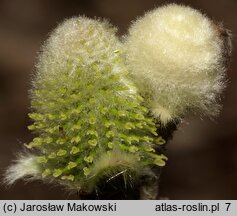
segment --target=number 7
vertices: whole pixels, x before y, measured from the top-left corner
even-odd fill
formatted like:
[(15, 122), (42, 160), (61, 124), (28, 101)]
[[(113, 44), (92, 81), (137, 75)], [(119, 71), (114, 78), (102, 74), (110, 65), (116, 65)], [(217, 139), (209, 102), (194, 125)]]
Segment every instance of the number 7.
[(228, 211), (231, 204), (232, 203), (225, 203), (227, 206), (226, 211)]

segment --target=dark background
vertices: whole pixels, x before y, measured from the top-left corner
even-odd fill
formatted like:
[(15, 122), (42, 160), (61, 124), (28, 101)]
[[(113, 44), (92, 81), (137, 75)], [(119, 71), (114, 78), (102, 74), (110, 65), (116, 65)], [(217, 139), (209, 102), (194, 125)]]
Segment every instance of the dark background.
[[(30, 103), (28, 93), (30, 86), (31, 73), (38, 52), (42, 43), (48, 36), (50, 31), (66, 18), (84, 14), (89, 17), (100, 17), (107, 18), (113, 24), (118, 26), (120, 35), (125, 34), (132, 20), (141, 15), (146, 11), (169, 2), (184, 3), (205, 12), (208, 16), (224, 23), (225, 27), (232, 30), (234, 37), (232, 45), (236, 46), (237, 18), (237, 0), (185, 0), (181, 1), (137, 0), (23, 0), (0, 0), (0, 171), (1, 175), (14, 158), (16, 153), (22, 148), (23, 144), (28, 142), (33, 138), (26, 126), (30, 124), (28, 115)], [(223, 103), (224, 107), (222, 112), (215, 122), (205, 119), (201, 120), (197, 117), (189, 116), (180, 126), (173, 139), (168, 145), (167, 154), (169, 158), (168, 164), (164, 169), (161, 184), (161, 196), (173, 199), (237, 199), (237, 145), (236, 141), (237, 129), (236, 125), (237, 119), (237, 75), (236, 52), (234, 52), (230, 69), (228, 75), (230, 82), (228, 87), (224, 94)], [(77, 195), (66, 192), (62, 188), (44, 184), (40, 182), (36, 182), (25, 184), (22, 180), (11, 187), (0, 186), (0, 199), (76, 199)]]

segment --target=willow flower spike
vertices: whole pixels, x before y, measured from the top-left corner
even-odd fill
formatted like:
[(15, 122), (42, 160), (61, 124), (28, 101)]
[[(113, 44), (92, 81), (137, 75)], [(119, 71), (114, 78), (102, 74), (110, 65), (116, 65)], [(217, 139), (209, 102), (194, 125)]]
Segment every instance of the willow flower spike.
[(181, 119), (186, 113), (190, 111), (211, 117), (215, 116), (219, 113), (220, 107), (220, 96), (225, 86), (225, 82), (226, 58), (228, 58), (231, 50), (231, 44), (226, 37), (229, 37), (228, 31), (224, 30), (221, 25), (216, 24), (199, 11), (189, 7), (175, 4), (170, 4), (165, 6), (154, 9), (135, 21), (130, 28), (125, 43), (125, 47), (127, 55), (127, 63), (134, 81), (138, 87), (139, 91), (145, 99), (145, 101), (155, 117), (158, 117), (163, 125)]
[(158, 136), (154, 119), (149, 116), (147, 108), (143, 104), (143, 98), (138, 94), (135, 86), (127, 78), (127, 70), (121, 55), (121, 44), (115, 35), (116, 29), (104, 21), (98, 21), (83, 17), (77, 17), (65, 21), (53, 32), (43, 47), (36, 69), (36, 73), (33, 80), (33, 88), (31, 92), (32, 105), (32, 112), (28, 116), (35, 122), (29, 127), (36, 135), (32, 142), (25, 146), (33, 153), (21, 155), (6, 173), (6, 181), (11, 184), (19, 178), (42, 179), (46, 181), (59, 183), (69, 188), (89, 193), (96, 189), (102, 178), (110, 179), (120, 174), (131, 183), (138, 176), (145, 171), (144, 167), (151, 165), (164, 166), (166, 158), (163, 154), (155, 154), (155, 146), (163, 143), (162, 138)]
[[(8, 169), (5, 176), (5, 181), (10, 185), (20, 178), (33, 179), (42, 179), (47, 182), (55, 182), (82, 193), (91, 193), (101, 188), (101, 183), (110, 184), (119, 176), (123, 181), (124, 185), (136, 185), (139, 189), (140, 199), (156, 199), (158, 188), (159, 168), (165, 165), (167, 158), (162, 154), (164, 150), (161, 146), (167, 141), (177, 124), (168, 124), (179, 121), (189, 111), (212, 117), (217, 115), (220, 109), (220, 95), (225, 86), (225, 72), (231, 52), (230, 34), (222, 26), (215, 23), (198, 11), (189, 7), (171, 4), (156, 9), (147, 13), (132, 24), (123, 44), (116, 36), (116, 28), (112, 27), (108, 22), (81, 17), (76, 17), (65, 21), (55, 29), (44, 45), (39, 56), (35, 74), (32, 81), (31, 100), (31, 106), (32, 110), (29, 116), (34, 122), (28, 127), (37, 135), (31, 143), (25, 145), (30, 153), (21, 153), (16, 160)], [(117, 188), (123, 187), (120, 180)]]

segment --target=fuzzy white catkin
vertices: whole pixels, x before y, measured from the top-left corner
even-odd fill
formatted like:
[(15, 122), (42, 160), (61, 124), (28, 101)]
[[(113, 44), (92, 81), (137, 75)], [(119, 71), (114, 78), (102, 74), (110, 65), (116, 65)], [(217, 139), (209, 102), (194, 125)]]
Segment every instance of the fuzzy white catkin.
[(225, 79), (222, 53), (223, 45), (220, 35), (214, 23), (199, 11), (186, 6), (170, 4), (151, 11), (147, 13), (132, 24), (125, 42), (125, 46), (127, 61), (132, 77), (155, 117), (158, 117), (164, 125), (173, 120), (180, 119), (189, 111), (212, 117), (217, 115), (220, 109), (219, 100), (220, 94), (225, 86)]

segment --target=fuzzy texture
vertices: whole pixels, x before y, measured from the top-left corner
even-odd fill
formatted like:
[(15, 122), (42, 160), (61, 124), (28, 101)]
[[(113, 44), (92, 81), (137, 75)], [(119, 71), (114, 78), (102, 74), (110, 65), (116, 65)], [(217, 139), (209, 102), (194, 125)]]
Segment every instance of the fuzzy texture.
[[(36, 154), (37, 168), (40, 167), (40, 177), (47, 181), (55, 181), (72, 189), (89, 192), (95, 189), (100, 179), (104, 177), (110, 178), (120, 173), (137, 173), (142, 172), (142, 167), (151, 164), (161, 166), (165, 164), (166, 157), (155, 153), (155, 145), (164, 143), (162, 138), (157, 135), (155, 121), (148, 114), (148, 110), (144, 107), (142, 98), (138, 95), (135, 87), (127, 78), (127, 71), (120, 53), (121, 45), (115, 35), (116, 30), (107, 23), (82, 17), (77, 17), (65, 21), (53, 32), (43, 47), (33, 82), (33, 88), (31, 92), (32, 104), (32, 112), (28, 116), (35, 122), (29, 127), (37, 136), (26, 146)], [(21, 170), (21, 158), (19, 163), (14, 166)], [(9, 182), (13, 182), (16, 178), (12, 179), (9, 174)]]
[(40, 167), (36, 161), (36, 157), (34, 155), (28, 154), (21, 154), (15, 162), (15, 163), (10, 166), (7, 170), (4, 181), (8, 184), (12, 184), (17, 180), (21, 178), (30, 179), (36, 179), (40, 177), (40, 173), (41, 173)]
[(186, 6), (170, 4), (150, 11), (135, 21), (130, 28), (124, 45), (126, 52), (127, 63), (134, 81), (137, 85), (139, 90), (155, 117), (159, 118), (161, 122), (165, 125), (169, 122), (179, 120), (189, 111), (212, 117), (216, 116), (219, 113), (220, 107), (219, 101), (221, 93), (225, 86), (224, 63), (223, 54), (222, 50), (224, 45), (216, 25), (203, 14), (196, 10)]

